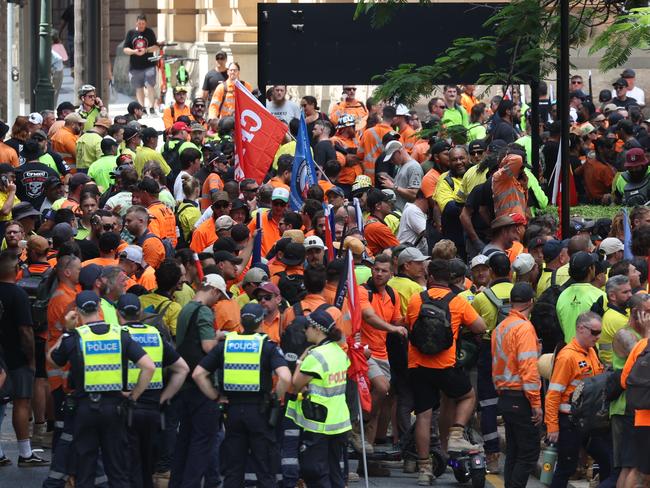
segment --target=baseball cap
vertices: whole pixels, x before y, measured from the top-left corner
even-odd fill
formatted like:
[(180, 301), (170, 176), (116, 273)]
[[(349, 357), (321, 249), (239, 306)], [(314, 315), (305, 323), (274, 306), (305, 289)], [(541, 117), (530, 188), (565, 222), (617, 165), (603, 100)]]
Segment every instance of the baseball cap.
[(27, 202), (22, 202), (13, 207), (12, 211), (12, 215), (14, 220), (20, 220), (29, 217), (37, 217), (41, 215), (32, 205), (31, 203)]
[(329, 313), (324, 310), (317, 309), (306, 317), (307, 319), (308, 325), (314, 327), (323, 331), (327, 332), (334, 327), (335, 323), (334, 319)]
[(385, 147), (385, 155), (383, 161), (388, 163), (395, 153), (403, 148), (403, 145), (398, 141), (390, 141)]
[(376, 188), (371, 188), (367, 194), (366, 205), (368, 209), (372, 212), (377, 204), (381, 202), (389, 202), (390, 198), (387, 194)]
[(397, 262), (399, 267), (406, 263), (415, 261), (416, 262), (423, 262), (430, 258), (422, 254), (420, 250), (414, 247), (408, 247), (402, 251), (399, 255)]
[(593, 255), (584, 251), (579, 251), (570, 257), (569, 266), (569, 272), (571, 273), (572, 270), (583, 270), (595, 264), (596, 261)]
[(89, 313), (97, 311), (99, 307), (100, 299), (95, 292), (86, 290), (81, 292), (77, 294), (75, 301), (76, 307), (84, 312)]
[(512, 265), (512, 269), (518, 274), (524, 274), (529, 272), (534, 268), (535, 262), (533, 256), (527, 253), (520, 253), (515, 259)]
[(87, 174), (79, 172), (80, 173), (76, 173), (70, 177), (69, 182), (69, 186), (73, 188), (75, 188), (91, 181), (90, 176), (89, 178)]
[(76, 112), (73, 112), (69, 114), (64, 118), (65, 123), (66, 122), (80, 123), (84, 123), (87, 121)]
[(228, 251), (220, 250), (214, 253), (215, 263), (219, 263), (224, 261), (228, 261), (234, 264), (240, 264), (243, 259), (235, 255)]
[(472, 258), (472, 259), (470, 263), (470, 269), (474, 269), (476, 267), (481, 265), (488, 266), (488, 264), (489, 258), (484, 255), (480, 254)]
[(622, 78), (617, 79), (612, 85), (613, 87), (622, 86), (627, 87), (629, 86), (627, 81), (626, 79), (621, 77)]
[(467, 267), (465, 263), (461, 259), (457, 258), (454, 258), (449, 261), (450, 277), (453, 281), (454, 280), (462, 276), (463, 277), (467, 274)]
[(95, 126), (100, 126), (105, 128), (108, 129), (112, 126), (112, 122), (109, 118), (105, 117), (100, 117), (95, 120), (94, 125)]
[(548, 240), (543, 237), (533, 237), (528, 243), (526, 247), (530, 251), (534, 250), (540, 247), (543, 247), (544, 245), (547, 241)]
[(603, 240), (600, 244), (599, 249), (604, 252), (605, 256), (608, 256), (616, 252), (624, 250), (624, 245), (618, 238), (612, 237), (608, 237)]
[(282, 257), (280, 261), (288, 266), (296, 266), (300, 264), (304, 261), (305, 257), (305, 247), (301, 244), (295, 242), (291, 242), (287, 244)]
[(99, 279), (102, 273), (102, 267), (96, 264), (92, 263), (82, 267), (79, 276), (79, 282), (83, 290), (88, 290), (92, 289), (94, 285), (96, 280)]
[(205, 104), (206, 102), (204, 98), (202, 97), (195, 97), (192, 102), (193, 105), (198, 103), (202, 103)]
[(535, 296), (535, 291), (530, 283), (524, 282), (515, 283), (510, 293), (510, 303), (525, 303), (531, 301)]
[(31, 136), (31, 139), (43, 141), (43, 140), (47, 140), (47, 135), (43, 130), (39, 129), (39, 130), (34, 131)]
[(636, 74), (634, 70), (629, 68), (625, 69), (623, 71), (620, 75), (621, 78), (635, 78), (636, 76)]
[(237, 252), (237, 243), (230, 237), (221, 237), (213, 244), (212, 249), (213, 253), (220, 251), (226, 251), (231, 254)]
[(142, 247), (135, 245), (128, 245), (120, 254), (120, 258), (126, 259), (132, 262), (144, 267), (143, 252)]
[(305, 240), (305, 237), (303, 231), (299, 229), (289, 229), (284, 231), (281, 237), (284, 238), (288, 238), (293, 242), (300, 243), (298, 244), (303, 244)]
[(202, 281), (203, 286), (208, 286), (216, 289), (220, 291), (227, 297), (229, 296), (227, 292), (226, 284), (224, 278), (217, 274), (209, 274), (204, 276), (203, 283)]
[(430, 151), (431, 155), (435, 155), (440, 153), (446, 151), (450, 150), (453, 147), (445, 140), (438, 140), (431, 146)]
[(32, 124), (39, 125), (43, 123), (43, 118), (40, 113), (36, 112), (30, 113), (28, 118), (28, 122)]
[(124, 132), (123, 137), (125, 141), (128, 141), (137, 136), (140, 134), (140, 131), (136, 128), (128, 126), (124, 128)]
[(267, 272), (257, 267), (252, 267), (254, 268), (249, 269), (245, 275), (242, 284), (244, 285), (254, 283), (260, 284), (267, 281), (269, 278)]
[(264, 317), (265, 313), (265, 309), (258, 303), (246, 303), (242, 308), (240, 313), (241, 315), (241, 322), (245, 329), (249, 329), (256, 328), (262, 321)]
[(119, 312), (126, 315), (128, 314), (131, 315), (139, 312), (141, 308), (141, 304), (139, 298), (135, 295), (131, 293), (126, 293), (121, 295), (117, 302), (116, 307)]
[(150, 127), (146, 127), (141, 130), (141, 137), (143, 141), (154, 138), (158, 138), (160, 134), (159, 133), (155, 128)]
[(487, 145), (485, 140), (481, 139), (477, 139), (469, 143), (468, 148), (469, 153), (476, 151), (481, 150), (485, 151), (487, 149)]
[(303, 244), (305, 248), (305, 250), (314, 249), (318, 249), (325, 250), (326, 248), (321, 238), (317, 236), (313, 235), (315, 236), (310, 236), (306, 238)]
[(287, 189), (280, 187), (273, 189), (271, 200), (273, 201), (278, 200), (280, 200), (284, 202), (288, 202), (289, 200), (289, 192)]
[(226, 215), (221, 215), (223, 216), (218, 217), (215, 222), (215, 227), (217, 231), (224, 230), (230, 230), (236, 223), (230, 216)]
[(49, 243), (44, 237), (37, 235), (33, 235), (28, 238), (27, 243), (27, 250), (36, 252), (42, 254), (46, 252), (50, 248)]
[(625, 157), (625, 168), (633, 168), (646, 165), (648, 164), (648, 160), (646, 158), (644, 150), (641, 148), (633, 148), (628, 150)]
[(206, 129), (200, 124), (196, 122), (195, 122), (190, 125), (190, 131), (195, 132), (195, 131), (206, 132)]
[(609, 103), (605, 105), (602, 110), (604, 115), (607, 116), (609, 113), (614, 112), (618, 110), (618, 106), (613, 103)]
[(505, 141), (501, 139), (494, 139), (488, 146), (488, 150), (492, 153), (497, 153), (502, 149), (503, 149), (508, 146), (507, 145), (506, 141)]
[(269, 293), (279, 296), (281, 293), (278, 287), (273, 283), (269, 281), (265, 281), (258, 286), (253, 293), (254, 295), (258, 293), (259, 291), (263, 291)]
[(544, 262), (548, 263), (556, 259), (564, 248), (568, 247), (568, 242), (553, 239), (548, 241), (544, 243), (542, 253), (543, 251)]
[(62, 222), (55, 225), (52, 231), (52, 238), (58, 240), (62, 242), (68, 241), (76, 235), (76, 231), (72, 228), (70, 224), (66, 222)]
[(345, 197), (345, 195), (344, 190), (337, 186), (333, 186), (327, 190), (326, 195), (331, 194), (329, 193), (334, 193), (339, 196), (344, 197)]
[(175, 122), (171, 127), (171, 131), (173, 132), (188, 131), (189, 129), (188, 125), (184, 122), (180, 121), (181, 122)]
[(230, 199), (228, 193), (222, 190), (216, 190), (212, 196), (212, 206), (216, 203), (225, 201), (230, 203)]

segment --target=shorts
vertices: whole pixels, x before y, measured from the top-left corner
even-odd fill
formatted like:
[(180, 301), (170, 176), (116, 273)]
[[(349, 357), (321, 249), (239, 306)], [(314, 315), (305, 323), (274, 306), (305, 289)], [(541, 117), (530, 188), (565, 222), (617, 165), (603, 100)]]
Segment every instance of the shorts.
[(31, 399), (33, 395), (34, 377), (34, 370), (26, 366), (24, 366), (16, 369), (9, 370), (9, 378), (11, 379), (12, 389), (12, 399)]
[(388, 361), (371, 357), (367, 361), (369, 369), (368, 374), (369, 379), (372, 379), (378, 376), (384, 376), (390, 381), (391, 378), (390, 365)]
[(650, 450), (650, 427), (644, 426), (639, 427), (634, 427), (633, 440), (632, 444), (634, 448), (636, 460), (634, 465), (643, 475), (650, 475)]
[(472, 388), (468, 375), (461, 369), (456, 367), (441, 369), (436, 369), (419, 366), (415, 368), (409, 369), (409, 377), (414, 397), (414, 408), (416, 415), (430, 409), (436, 410), (440, 404), (439, 392), (441, 391), (447, 396), (452, 399), (460, 398), (470, 392)]
[(634, 434), (634, 417), (630, 415), (613, 415), (611, 418), (611, 427), (613, 450), (613, 464), (615, 468), (634, 468), (636, 457), (634, 443), (630, 442)]
[(146, 85), (153, 88), (156, 84), (156, 66), (152, 66), (142, 70), (129, 70), (129, 76), (130, 82), (133, 88), (136, 89), (142, 88)]
[(46, 340), (40, 337), (35, 336), (35, 378), (42, 378), (47, 379), (46, 362)]

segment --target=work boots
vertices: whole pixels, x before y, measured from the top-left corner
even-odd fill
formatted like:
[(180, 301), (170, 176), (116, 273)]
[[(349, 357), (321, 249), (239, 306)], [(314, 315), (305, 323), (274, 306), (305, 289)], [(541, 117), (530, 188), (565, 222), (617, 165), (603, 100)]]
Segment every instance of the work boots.
[(450, 433), (448, 441), (448, 452), (460, 453), (462, 452), (478, 450), (482, 450), (481, 446), (477, 444), (473, 444), (465, 438), (464, 433), (464, 428), (459, 426), (455, 426), (450, 428)]
[(430, 457), (426, 459), (417, 459), (418, 478), (417, 482), (418, 486), (429, 486), (433, 484), (434, 476), (432, 470), (432, 461)]

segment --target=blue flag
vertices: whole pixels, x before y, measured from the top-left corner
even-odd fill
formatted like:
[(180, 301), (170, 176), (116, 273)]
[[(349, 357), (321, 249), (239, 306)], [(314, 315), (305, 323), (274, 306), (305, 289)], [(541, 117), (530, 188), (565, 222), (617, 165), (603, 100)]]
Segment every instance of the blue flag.
[(296, 147), (294, 159), (290, 189), (290, 205), (293, 211), (298, 211), (301, 209), (309, 187), (317, 183), (316, 172), (308, 136), (304, 112), (301, 113), (299, 130), (296, 139)]
[(263, 233), (261, 224), (262, 212), (259, 208), (256, 215), (256, 228), (258, 232), (254, 239), (253, 249), (252, 254), (252, 264), (254, 265), (261, 262), (261, 253), (262, 231)]
[(629, 218), (627, 209), (623, 207), (623, 215), (624, 237), (624, 259), (633, 259), (634, 257), (632, 251), (632, 238)]

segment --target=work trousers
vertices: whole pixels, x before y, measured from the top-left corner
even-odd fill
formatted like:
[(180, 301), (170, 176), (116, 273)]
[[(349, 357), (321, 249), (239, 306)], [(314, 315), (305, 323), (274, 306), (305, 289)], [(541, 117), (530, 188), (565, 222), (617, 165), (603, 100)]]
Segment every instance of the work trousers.
[(491, 343), (487, 340), (482, 340), (480, 346), (477, 364), (477, 393), (480, 409), (480, 420), (482, 436), (484, 441), (484, 449), (487, 454), (496, 453), (500, 452), (499, 447), (499, 441), (497, 429), (497, 405), (498, 399), (492, 378), (492, 364)]
[(301, 434), (300, 456), (301, 476), (309, 488), (344, 488), (346, 483), (343, 466), (343, 456), (347, 443), (347, 433), (328, 435), (304, 431)]
[(214, 459), (215, 447), (218, 437), (220, 413), (217, 403), (208, 399), (196, 386), (191, 386), (180, 392), (177, 398), (178, 403), (180, 424), (173, 457), (169, 488), (196, 488), (201, 486), (201, 482), (204, 477), (208, 478), (211, 465), (218, 461)]
[(578, 465), (580, 447), (582, 446), (600, 467), (600, 475), (601, 485), (609, 478), (611, 470), (613, 457), (611, 440), (608, 432), (597, 432), (586, 434), (581, 433), (579, 429), (571, 423), (567, 414), (559, 413), (559, 437), (557, 445), (558, 458), (550, 488), (566, 488), (569, 479), (574, 473)]
[(120, 411), (123, 403), (123, 399), (104, 396), (97, 402), (93, 402), (88, 397), (77, 400), (74, 424), (74, 449), (76, 465), (76, 488), (95, 487), (98, 458), (100, 448), (108, 483), (111, 488), (129, 488), (128, 463), (127, 453), (128, 447), (125, 415)]
[(300, 440), (300, 429), (291, 418), (285, 416), (282, 420), (281, 457), (282, 488), (295, 488), (300, 476), (299, 454)]
[(441, 216), (442, 237), (453, 241), (456, 246), (460, 258), (464, 260), (466, 259), (465, 241), (463, 229), (462, 225), (460, 225), (460, 216), (463, 206), (460, 204), (452, 200), (446, 204)]
[(504, 420), (506, 436), (506, 454), (504, 470), (504, 480), (505, 488), (526, 488), (529, 476), (533, 474), (540, 454), (540, 441), (539, 428), (532, 423), (532, 410), (529, 402), (523, 392), (503, 392), (500, 396), (498, 402), (498, 408)]
[(154, 444), (161, 426), (161, 420), (158, 408), (147, 408), (137, 407), (132, 410), (131, 417), (131, 424), (128, 428), (128, 434), (130, 465), (130, 479), (132, 488), (153, 488), (153, 475), (155, 467), (156, 449)]
[(260, 412), (260, 405), (256, 403), (231, 403), (228, 407), (224, 424), (226, 433), (224, 443), (227, 449), (224, 453), (224, 479), (223, 488), (241, 488), (244, 484), (244, 477), (249, 457), (257, 479), (256, 484), (257, 488), (268, 488), (276, 486), (275, 472), (273, 468), (275, 464), (275, 447), (276, 439), (275, 430), (268, 424), (268, 420)]

